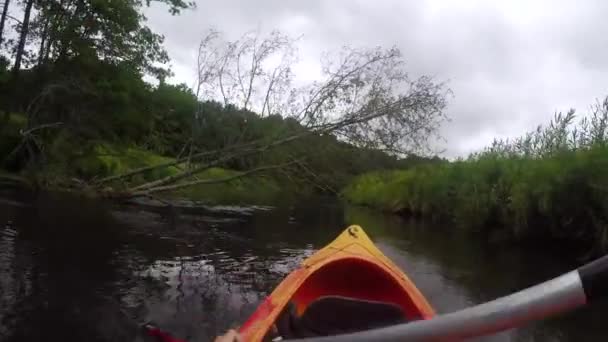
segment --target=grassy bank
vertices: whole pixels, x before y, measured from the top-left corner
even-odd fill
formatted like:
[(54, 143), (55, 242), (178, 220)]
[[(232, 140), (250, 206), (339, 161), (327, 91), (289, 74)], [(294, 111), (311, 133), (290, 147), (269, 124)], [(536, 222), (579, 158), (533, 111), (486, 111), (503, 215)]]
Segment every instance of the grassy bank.
[[(186, 199), (200, 201), (212, 204), (272, 204), (278, 202), (286, 195), (282, 190), (278, 180), (268, 175), (260, 174), (224, 182), (196, 185), (170, 192), (158, 194), (161, 197)], [(85, 178), (98, 177), (105, 177), (123, 174), (130, 170), (174, 161), (174, 159), (133, 147), (127, 148), (119, 148), (102, 145), (96, 148), (96, 153), (73, 164), (68, 169), (60, 170), (59, 173), (64, 175), (70, 172), (76, 172)], [(180, 164), (170, 167), (155, 169), (132, 177), (125, 183), (111, 184), (117, 187), (140, 184), (177, 174), (185, 169), (185, 165)], [(204, 170), (194, 175), (194, 179), (201, 180), (219, 180), (237, 176), (239, 171), (216, 167)]]
[[(64, 154), (51, 152), (52, 160), (42, 169), (29, 168), (19, 173), (4, 171), (0, 170), (0, 186), (16, 183), (30, 184), (35, 187), (47, 190), (85, 190), (86, 184), (100, 178), (123, 174), (130, 170), (170, 162), (174, 159), (135, 147), (123, 147), (106, 144), (98, 144), (85, 154)], [(212, 204), (274, 204), (279, 202), (287, 196), (286, 191), (289, 187), (281, 186), (279, 181), (267, 175), (259, 174), (220, 183), (198, 185), (170, 192), (158, 194), (159, 197), (195, 200)], [(171, 167), (155, 169), (135, 176), (123, 182), (117, 182), (107, 185), (112, 189), (119, 190), (130, 185), (140, 184), (179, 173), (184, 166), (179, 164)], [(238, 171), (221, 168), (209, 168), (195, 175), (196, 179), (214, 180), (224, 179), (238, 175)], [(83, 188), (74, 189), (76, 179), (82, 179)]]
[[(171, 197), (183, 198), (205, 202), (211, 204), (277, 204), (282, 202), (286, 199), (290, 199), (299, 191), (290, 185), (285, 184), (278, 179), (269, 175), (260, 174), (236, 179), (229, 182), (223, 183), (199, 185), (187, 188), (168, 194)], [(240, 174), (237, 171), (219, 168), (211, 168), (197, 175), (198, 179), (224, 179)]]
[[(27, 130), (27, 120), (23, 114), (11, 113), (0, 113), (0, 165), (8, 167), (4, 170), (0, 168), (0, 186), (8, 186), (12, 184), (25, 184), (32, 187), (48, 190), (86, 190), (86, 185), (105, 177), (123, 174), (131, 170), (170, 162), (174, 159), (136, 145), (119, 141), (109, 142), (105, 140), (85, 140), (69, 131), (52, 131), (35, 136), (44, 142), (40, 151), (35, 141), (25, 139), (21, 132)], [(256, 174), (243, 178), (238, 178), (228, 182), (199, 185), (171, 192), (158, 194), (160, 197), (189, 199), (215, 204), (273, 204), (282, 201), (292, 193), (302, 192), (302, 189), (293, 189), (291, 185), (282, 184), (281, 180), (268, 174)], [(187, 166), (179, 164), (174, 166), (152, 170), (134, 176), (123, 181), (111, 183), (107, 186), (117, 191), (132, 185), (141, 184), (180, 173)], [(227, 178), (237, 175), (240, 171), (217, 167), (205, 170), (195, 175), (196, 179), (214, 180)], [(40, 154), (40, 158), (33, 162), (24, 163), (24, 153), (29, 153), (33, 150)], [(52, 134), (51, 139), (45, 134)], [(25, 140), (30, 146), (24, 145)]]
[(483, 152), (462, 160), (433, 165), (420, 166), (410, 169), (370, 173), (362, 175), (344, 189), (343, 194), (347, 201), (384, 210), (446, 222), (460, 229), (488, 233), (492, 236), (518, 240), (538, 239), (571, 242), (584, 248), (591, 248), (595, 251), (608, 250), (608, 146), (605, 142), (606, 134), (597, 130), (606, 124), (606, 111), (602, 122), (599, 117), (585, 128), (586, 119), (579, 125), (572, 125), (573, 114), (558, 117), (548, 126), (514, 141), (498, 141)]

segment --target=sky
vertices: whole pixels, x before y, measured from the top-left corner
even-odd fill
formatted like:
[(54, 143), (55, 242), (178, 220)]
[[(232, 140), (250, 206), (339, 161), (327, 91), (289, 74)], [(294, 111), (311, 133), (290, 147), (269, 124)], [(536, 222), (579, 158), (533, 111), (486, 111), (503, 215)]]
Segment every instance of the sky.
[(299, 0), (234, 0), (208, 1), (198, 0), (196, 10), (173, 17), (161, 5), (155, 5), (146, 11), (151, 29), (166, 36), (165, 46), (172, 60), (173, 81), (192, 84), (195, 76), (196, 49), (202, 36), (211, 27), (223, 31), (227, 39), (236, 39), (247, 31), (259, 28), (263, 31), (276, 29), (293, 36), (301, 36), (296, 79), (305, 80), (315, 76), (322, 52), (335, 51), (345, 44), (356, 47), (397, 46), (401, 50), (407, 63), (407, 70), (412, 76), (431, 75), (438, 81), (445, 81), (453, 92), (446, 111), (451, 120), (443, 124), (441, 131), (442, 140), (435, 143), (442, 156), (450, 158), (467, 155), (491, 143), (493, 139), (519, 136), (550, 120), (555, 112), (576, 108), (580, 115), (587, 113), (591, 104), (608, 94), (608, 24), (605, 17), (608, 12), (608, 1), (519, 1), (429, 0), (425, 1), (383, 0)]

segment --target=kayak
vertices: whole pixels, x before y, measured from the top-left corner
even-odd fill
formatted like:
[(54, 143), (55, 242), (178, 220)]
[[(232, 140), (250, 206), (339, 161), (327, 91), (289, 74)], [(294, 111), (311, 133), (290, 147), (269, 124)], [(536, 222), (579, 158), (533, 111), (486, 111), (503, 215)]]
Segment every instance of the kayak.
[(292, 339), (352, 333), (420, 320), (427, 320), (434, 317), (434, 311), (426, 299), (406, 275), (376, 247), (360, 226), (350, 226), (339, 235), (335, 240), (302, 262), (298, 268), (289, 274), (257, 308), (239, 330), (244, 341), (270, 341), (276, 339)]
[[(275, 341), (285, 339), (296, 339), (302, 342), (376, 342), (444, 340), (454, 341), (483, 336), (518, 327), (527, 323), (564, 313), (606, 299), (608, 295), (608, 254), (602, 257), (550, 280), (497, 299), (436, 317), (432, 308), (410, 279), (378, 250), (360, 226), (351, 226), (338, 236), (335, 240), (303, 262), (301, 266), (288, 275), (260, 305), (239, 330), (242, 341)], [(185, 342), (151, 324), (142, 325), (145, 337), (153, 338), (155, 342)]]

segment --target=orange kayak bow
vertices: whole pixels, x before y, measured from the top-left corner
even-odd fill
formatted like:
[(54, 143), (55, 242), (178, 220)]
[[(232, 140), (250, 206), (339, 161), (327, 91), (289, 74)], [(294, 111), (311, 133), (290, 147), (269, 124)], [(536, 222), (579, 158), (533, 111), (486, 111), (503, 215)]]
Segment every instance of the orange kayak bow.
[[(338, 318), (331, 317), (342, 312), (348, 315), (362, 308), (371, 322), (379, 317), (397, 318), (394, 322), (430, 319), (435, 313), (425, 298), (407, 276), (376, 247), (360, 226), (350, 226), (332, 242), (304, 261), (301, 266), (289, 274), (260, 305), (240, 329), (244, 341), (256, 342), (273, 339), (273, 335), (282, 336), (279, 321), (284, 321), (287, 311), (290, 316), (286, 321), (311, 321), (310, 316), (314, 315), (312, 321), (319, 320), (318, 316), (323, 316), (321, 324), (326, 326)], [(357, 317), (342, 319), (356, 323)], [(300, 337), (316, 336), (309, 332)], [(326, 327), (316, 329), (327, 331)], [(342, 332), (354, 331), (350, 329)]]

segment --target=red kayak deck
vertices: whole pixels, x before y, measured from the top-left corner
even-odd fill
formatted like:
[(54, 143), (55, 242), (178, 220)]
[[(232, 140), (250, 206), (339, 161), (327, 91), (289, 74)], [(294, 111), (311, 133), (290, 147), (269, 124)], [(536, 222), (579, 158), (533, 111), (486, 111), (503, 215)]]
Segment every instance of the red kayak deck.
[(434, 311), (424, 297), (409, 278), (375, 246), (360, 226), (350, 226), (331, 243), (304, 261), (300, 267), (288, 275), (262, 303), (239, 330), (245, 341), (262, 341), (272, 328), (279, 315), (289, 302), (295, 305), (297, 314), (301, 315), (312, 302), (321, 297), (328, 296), (337, 296), (395, 304), (399, 306), (407, 320), (431, 319), (434, 315)]

